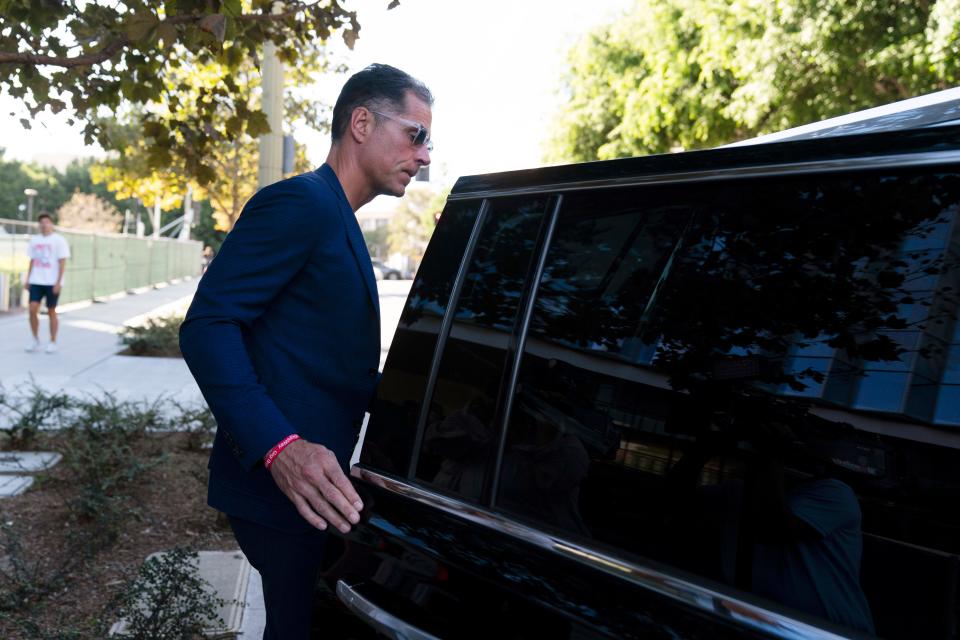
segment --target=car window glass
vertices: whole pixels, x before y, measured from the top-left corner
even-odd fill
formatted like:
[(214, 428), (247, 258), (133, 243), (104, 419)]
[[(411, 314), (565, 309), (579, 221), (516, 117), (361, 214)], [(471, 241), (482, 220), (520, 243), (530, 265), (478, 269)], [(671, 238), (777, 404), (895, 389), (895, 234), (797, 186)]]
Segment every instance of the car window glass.
[(465, 277), (437, 374), (436, 386), (428, 410), (416, 477), (433, 485), (472, 500), (480, 499), (497, 439), (494, 429), (494, 414), (506, 363), (506, 354), (511, 333), (517, 320), (524, 287), (546, 206), (544, 198), (493, 200)]
[(449, 204), (441, 217), (423, 261), (412, 285), (390, 348), (371, 414), (360, 459), (363, 464), (395, 473), (405, 474), (408, 470), (418, 419), (425, 395), (427, 379), (432, 363), (442, 319), (473, 228), (477, 220), (480, 202)]
[(495, 506), (538, 526), (578, 540), (644, 556), (788, 608), (796, 615), (886, 637), (946, 637), (956, 620), (955, 588), (960, 584), (960, 514), (952, 504), (960, 492), (960, 434), (948, 427), (957, 412), (943, 390), (956, 383), (957, 311), (960, 181), (956, 175), (902, 172), (796, 176), (684, 186), (654, 186), (566, 195), (538, 289), (507, 430)]

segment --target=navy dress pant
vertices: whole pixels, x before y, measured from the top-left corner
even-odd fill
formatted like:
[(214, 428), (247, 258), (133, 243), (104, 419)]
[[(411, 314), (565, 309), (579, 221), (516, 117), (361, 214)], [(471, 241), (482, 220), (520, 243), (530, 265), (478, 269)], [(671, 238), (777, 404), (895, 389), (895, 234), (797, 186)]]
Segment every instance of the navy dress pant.
[(300, 533), (289, 533), (230, 516), (229, 521), (240, 547), (253, 567), (259, 572), (262, 578), (266, 618), (263, 640), (306, 640), (310, 638), (311, 621), (315, 603), (315, 592), (327, 534), (316, 530)]

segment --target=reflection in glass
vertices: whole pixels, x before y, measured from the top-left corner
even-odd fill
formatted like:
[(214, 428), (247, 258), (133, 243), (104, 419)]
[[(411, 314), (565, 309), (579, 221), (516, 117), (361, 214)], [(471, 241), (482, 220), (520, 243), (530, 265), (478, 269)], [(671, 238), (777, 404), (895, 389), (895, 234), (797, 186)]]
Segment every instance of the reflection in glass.
[(432, 363), (442, 317), (447, 306), (451, 290), (479, 212), (479, 202), (448, 205), (436, 229), (428, 252), (421, 264), (402, 313), (372, 408), (360, 461), (379, 469), (400, 474), (406, 473), (412, 452), (418, 417), (424, 400), (427, 379)]
[(956, 366), (957, 267), (959, 180), (956, 174), (933, 175), (902, 172), (780, 177), (743, 184), (718, 182), (682, 188), (659, 185), (566, 196), (538, 289), (508, 424), (495, 506), (546, 529), (649, 558), (853, 630), (894, 638), (949, 637), (959, 623), (955, 598), (960, 579), (960, 436), (933, 428), (934, 408), (939, 421), (959, 420)]
[(469, 500), (478, 500), (483, 492), (497, 437), (494, 428), (494, 412), (504, 373), (509, 336), (517, 320), (521, 299), (546, 205), (544, 198), (493, 200), (473, 254), (454, 313), (454, 319), (438, 370), (436, 384), (428, 412), (422, 448), (419, 454), (416, 477)]

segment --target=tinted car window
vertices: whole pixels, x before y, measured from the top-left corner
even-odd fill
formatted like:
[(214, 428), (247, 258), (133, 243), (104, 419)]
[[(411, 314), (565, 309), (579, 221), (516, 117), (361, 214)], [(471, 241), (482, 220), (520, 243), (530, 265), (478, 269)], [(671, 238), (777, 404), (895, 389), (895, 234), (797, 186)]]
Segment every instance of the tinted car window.
[(524, 287), (546, 206), (546, 199), (499, 199), (492, 202), (466, 274), (438, 369), (436, 384), (427, 413), (416, 477), (433, 485), (471, 500), (480, 499), (498, 436), (494, 428), (494, 414), (503, 377), (510, 337), (517, 319)]
[[(569, 195), (564, 202), (540, 283), (517, 385), (499, 483), (497, 504), (565, 530), (588, 535), (597, 522), (586, 523), (580, 511), (580, 487), (591, 470), (591, 460), (614, 461), (621, 446), (623, 428), (636, 413), (651, 414), (649, 406), (639, 406), (627, 417), (620, 406), (630, 394), (644, 389), (630, 380), (632, 363), (648, 361), (652, 351), (642, 340), (643, 317), (678, 245), (690, 213), (652, 205), (633, 191)], [(608, 533), (632, 548), (636, 532), (611, 521)], [(623, 371), (629, 380), (605, 373), (610, 371)], [(635, 489), (624, 485), (618, 490), (629, 493)]]
[(420, 266), (406, 303), (390, 350), (371, 415), (360, 461), (373, 467), (399, 474), (407, 474), (419, 415), (424, 401), (428, 376), (432, 363), (442, 320), (449, 302), (450, 294), (480, 208), (480, 202), (450, 204), (444, 212), (435, 231), (431, 249)]
[(945, 637), (955, 621), (958, 579), (960, 470), (957, 433), (929, 429), (949, 419), (950, 402), (936, 383), (955, 384), (956, 253), (960, 183), (954, 174), (920, 176), (904, 171), (897, 174), (866, 173), (831, 176), (790, 176), (752, 181), (748, 190), (736, 182), (704, 183), (694, 188), (644, 187), (621, 193), (599, 191), (565, 199), (536, 298), (509, 423), (496, 505), (539, 526), (654, 559), (786, 606), (796, 614), (890, 637)]

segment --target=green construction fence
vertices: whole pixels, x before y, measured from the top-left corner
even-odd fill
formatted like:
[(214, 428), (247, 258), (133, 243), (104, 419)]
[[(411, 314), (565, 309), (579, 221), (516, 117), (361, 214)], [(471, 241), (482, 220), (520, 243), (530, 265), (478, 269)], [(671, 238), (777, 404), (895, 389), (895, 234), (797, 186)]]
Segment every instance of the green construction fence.
[[(68, 261), (60, 300), (61, 304), (100, 298), (185, 277), (199, 276), (202, 268), (202, 242), (163, 238), (141, 237), (127, 235), (94, 233), (57, 229), (70, 245), (71, 257)], [(29, 236), (37, 232), (33, 224), (0, 219), (0, 282), (8, 288), (7, 307), (16, 307), (20, 303), (23, 280), (29, 263), (26, 253)], [(4, 301), (0, 294), (0, 308)]]

